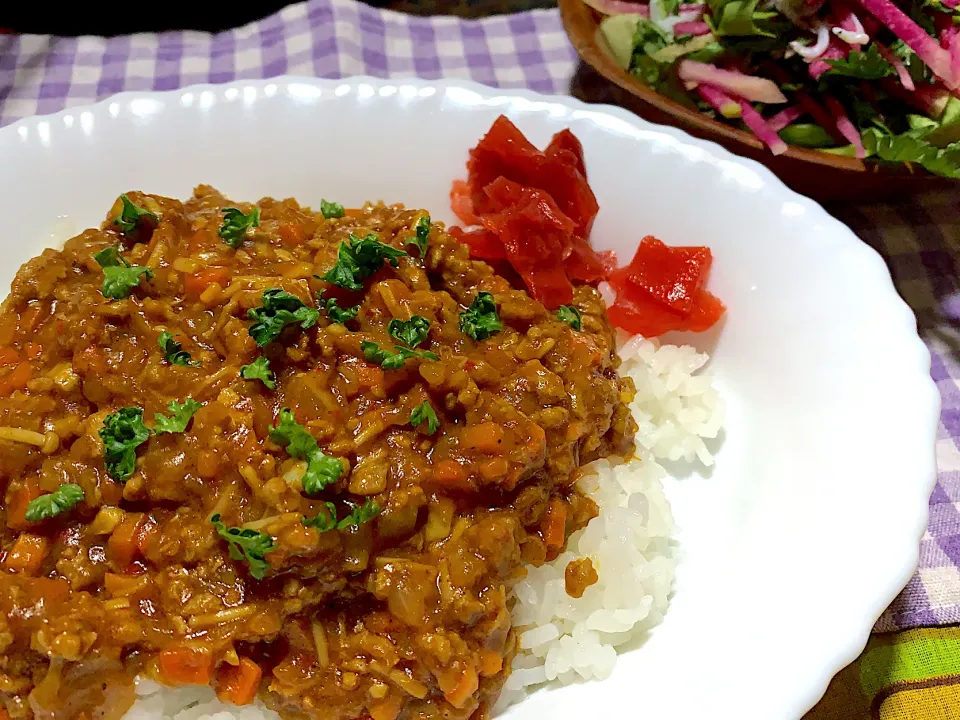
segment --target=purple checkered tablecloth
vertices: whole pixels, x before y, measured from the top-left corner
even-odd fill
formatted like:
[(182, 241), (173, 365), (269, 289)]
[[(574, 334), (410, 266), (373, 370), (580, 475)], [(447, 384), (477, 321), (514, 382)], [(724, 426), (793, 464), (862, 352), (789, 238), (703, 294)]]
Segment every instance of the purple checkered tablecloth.
[[(567, 93), (576, 68), (576, 55), (566, 39), (557, 11), (535, 11), (471, 21), (448, 17), (420, 18), (375, 9), (349, 0), (310, 0), (257, 23), (217, 35), (177, 32), (106, 39), (0, 35), (0, 126), (29, 115), (54, 112), (68, 106), (89, 103), (122, 90), (168, 90), (192, 84), (292, 74), (332, 77), (353, 75), (443, 77), (463, 78), (499, 87), (525, 87), (548, 93)], [(960, 205), (957, 194), (944, 193), (897, 205), (885, 204), (832, 208), (833, 212), (886, 257), (899, 290), (917, 314), (922, 334), (933, 352), (933, 374), (944, 400), (938, 439), (939, 481), (930, 502), (930, 524), (922, 542), (920, 570), (876, 626), (879, 631), (960, 622), (960, 364), (960, 294), (957, 261), (960, 256)]]

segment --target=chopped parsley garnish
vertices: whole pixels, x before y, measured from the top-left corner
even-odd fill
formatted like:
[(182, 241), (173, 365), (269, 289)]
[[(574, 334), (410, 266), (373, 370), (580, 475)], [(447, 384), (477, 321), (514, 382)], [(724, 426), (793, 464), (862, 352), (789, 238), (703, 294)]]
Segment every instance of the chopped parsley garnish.
[(220, 519), (220, 513), (213, 515), (210, 519), (220, 537), (229, 543), (229, 550), (231, 558), (235, 560), (246, 560), (249, 568), (250, 575), (257, 580), (262, 580), (270, 566), (264, 556), (276, 549), (272, 536), (268, 534), (251, 529), (245, 529), (237, 527), (227, 527)]
[(355, 318), (361, 306), (359, 304), (354, 306), (343, 308), (340, 307), (336, 298), (330, 298), (324, 302), (321, 298), (321, 302), (331, 322), (343, 324)]
[(578, 309), (572, 306), (565, 305), (561, 305), (557, 312), (557, 318), (562, 321), (570, 325), (575, 331), (582, 331), (582, 320), (581, 315)]
[(241, 366), (240, 370), (240, 374), (243, 379), (250, 380), (260, 380), (269, 390), (274, 390), (276, 386), (275, 373), (269, 369), (270, 360), (264, 356), (260, 356), (254, 360), (251, 364)]
[(249, 333), (259, 347), (265, 346), (277, 338), (286, 326), (298, 324), (304, 329), (312, 327), (319, 317), (319, 311), (306, 305), (297, 297), (278, 288), (271, 288), (264, 291), (262, 297), (262, 307), (248, 309), (248, 317), (256, 322), (249, 327)]
[(314, 495), (338, 480), (343, 471), (343, 464), (339, 459), (325, 455), (319, 448), (315, 439), (304, 427), (296, 422), (292, 412), (285, 408), (280, 411), (278, 425), (270, 430), (270, 438), (275, 442), (285, 446), (288, 454), (295, 458), (308, 461), (307, 469), (301, 481), (304, 491), (309, 495)]
[(396, 340), (406, 345), (411, 348), (414, 348), (423, 342), (427, 337), (430, 325), (430, 321), (428, 319), (418, 315), (413, 315), (409, 320), (405, 321), (394, 318), (389, 322), (388, 329), (389, 335)]
[(871, 43), (863, 50), (852, 50), (845, 58), (835, 59), (827, 59), (826, 62), (831, 68), (823, 73), (823, 77), (837, 75), (867, 80), (875, 80), (896, 74), (896, 70), (882, 55), (875, 44)]
[(394, 268), (399, 265), (397, 258), (407, 256), (407, 253), (380, 242), (376, 234), (371, 233), (363, 238), (359, 238), (351, 233), (348, 241), (340, 242), (337, 261), (333, 267), (323, 275), (322, 279), (335, 285), (352, 290), (362, 290), (362, 285), (360, 281), (371, 276), (383, 267), (384, 263), (389, 262)]
[(484, 291), (480, 291), (466, 311), (460, 313), (460, 330), (479, 342), (486, 339), (503, 328), (497, 313), (497, 308), (491, 293)]
[(325, 511), (318, 512), (314, 517), (310, 518), (304, 517), (301, 523), (306, 527), (311, 527), (316, 529), (321, 533), (333, 530), (337, 524), (337, 517), (336, 508), (333, 503), (329, 501), (325, 503)]
[(193, 415), (201, 408), (202, 404), (188, 397), (182, 404), (172, 400), (166, 408), (172, 416), (168, 417), (155, 412), (155, 424), (152, 431), (158, 435), (165, 433), (183, 433)]
[(374, 502), (368, 498), (362, 506), (354, 506), (350, 514), (341, 519), (336, 526), (338, 530), (356, 527), (375, 518), (380, 512), (379, 506)]
[(403, 367), (408, 358), (418, 358), (436, 361), (438, 357), (430, 351), (421, 351), (413, 350), (399, 346), (395, 346), (395, 352), (382, 349), (377, 343), (369, 341), (361, 341), (361, 349), (366, 360), (387, 370), (394, 370)]
[(108, 414), (105, 418), (99, 433), (104, 445), (104, 459), (107, 472), (114, 480), (123, 481), (129, 478), (135, 470), (136, 448), (149, 439), (149, 431), (142, 421), (143, 409), (135, 407), (121, 407), (116, 413)]
[(321, 199), (320, 204), (321, 213), (325, 219), (337, 218), (341, 218), (345, 215), (345, 210), (342, 204), (334, 202), (329, 202), (325, 199)]
[(429, 401), (424, 401), (412, 411), (410, 418), (410, 424), (415, 427), (420, 426), (425, 420), (427, 424), (427, 434), (432, 435), (438, 430), (440, 424), (438, 417)]
[(37, 522), (44, 519), (55, 517), (71, 509), (84, 499), (84, 493), (81, 487), (75, 484), (61, 484), (57, 490), (51, 493), (43, 495), (33, 500), (28, 504), (25, 514), (25, 519), (29, 522)]
[(417, 222), (415, 228), (415, 235), (408, 239), (404, 244), (413, 244), (417, 246), (421, 259), (426, 256), (430, 232), (431, 219), (429, 215), (421, 217)]
[(110, 299), (122, 299), (129, 296), (133, 288), (139, 284), (142, 278), (153, 279), (153, 273), (150, 268), (138, 266), (131, 266), (119, 253), (116, 247), (107, 247), (93, 256), (97, 263), (102, 267), (105, 276), (100, 290), (104, 297)]
[(182, 345), (174, 340), (174, 336), (171, 332), (164, 331), (159, 335), (158, 342), (159, 346), (164, 353), (166, 359), (170, 364), (196, 367), (202, 364), (198, 361), (192, 361), (190, 353), (182, 349)]
[(160, 221), (157, 215), (134, 204), (125, 193), (119, 196), (122, 203), (122, 207), (121, 214), (114, 220), (114, 224), (124, 233), (130, 233), (134, 231), (144, 219), (151, 221), (155, 224)]
[(343, 530), (349, 528), (356, 527), (373, 519), (380, 513), (380, 507), (368, 498), (363, 505), (355, 505), (347, 516), (337, 521), (336, 507), (329, 501), (325, 503), (325, 509), (312, 518), (303, 517), (302, 524), (307, 527), (312, 527), (323, 533), (334, 529)]
[(245, 214), (236, 207), (223, 208), (223, 221), (218, 233), (227, 245), (235, 249), (240, 248), (250, 228), (259, 227), (260, 215), (260, 209), (255, 207), (249, 214)]

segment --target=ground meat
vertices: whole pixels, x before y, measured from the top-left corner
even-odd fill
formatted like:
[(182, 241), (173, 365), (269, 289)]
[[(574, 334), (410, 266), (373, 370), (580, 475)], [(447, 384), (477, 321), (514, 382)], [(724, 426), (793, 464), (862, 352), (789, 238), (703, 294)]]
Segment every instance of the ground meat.
[[(225, 701), (248, 702), (257, 694), (285, 717), (335, 720), (486, 717), (507, 674), (517, 643), (510, 626), (509, 589), (525, 568), (558, 556), (568, 536), (596, 515), (596, 506), (576, 489), (577, 470), (588, 459), (631, 452), (634, 427), (627, 408), (634, 386), (618, 376), (613, 334), (596, 289), (577, 286), (573, 299), (583, 318), (578, 332), (452, 239), (422, 211), (375, 204), (328, 219), (287, 199), (235, 204), (203, 185), (185, 202), (133, 192), (127, 198), (144, 213), (126, 229), (115, 222), (123, 207), (119, 200), (103, 223), (23, 266), (0, 313), (0, 530), (0, 700), (11, 717), (118, 717), (132, 701), (131, 678), (139, 673), (172, 685), (211, 682)], [(102, 430), (122, 407), (140, 412), (150, 433), (135, 447), (128, 476), (120, 479), (108, 467)], [(358, 277), (360, 290), (321, 279), (363, 237), (385, 244), (394, 259)], [(274, 288), (305, 311), (270, 341), (258, 344), (253, 320)], [(113, 271), (121, 276), (128, 265), (151, 269), (119, 300), (104, 297), (103, 251), (114, 246), (123, 256)], [(481, 339), (464, 332), (461, 318), (482, 291), (491, 293), (502, 328)], [(53, 517), (27, 519), (31, 502), (66, 485), (79, 486), (84, 500)], [(259, 222), (225, 242), (225, 208), (259, 212)], [(588, 559), (567, 567), (567, 592), (578, 593), (597, 578)], [(417, 317), (429, 327), (412, 346), (390, 329)], [(302, 432), (295, 442), (278, 430), (283, 408)], [(197, 403), (178, 429), (155, 432), (185, 407)], [(414, 240), (423, 221), (430, 230), (423, 258)], [(269, 361), (269, 373), (251, 374), (250, 367)]]

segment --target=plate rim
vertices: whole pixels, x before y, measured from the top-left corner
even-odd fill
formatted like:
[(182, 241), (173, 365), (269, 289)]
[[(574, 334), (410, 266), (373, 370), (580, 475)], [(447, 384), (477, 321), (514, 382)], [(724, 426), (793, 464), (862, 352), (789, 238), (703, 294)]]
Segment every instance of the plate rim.
[(50, 114), (28, 116), (0, 128), (0, 144), (21, 134), (23, 141), (35, 135), (36, 125), (87, 112), (104, 112), (111, 103), (129, 104), (137, 100), (182, 98), (187, 93), (215, 92), (220, 100), (226, 91), (252, 87), (262, 91), (273, 84), (278, 92), (283, 85), (304, 84), (326, 91), (344, 87), (347, 94), (367, 85), (375, 91), (385, 87), (469, 91), (489, 102), (500, 98), (558, 105), (595, 124), (597, 116), (610, 116), (643, 132), (660, 134), (681, 145), (691, 146), (723, 163), (740, 166), (759, 176), (767, 191), (775, 194), (778, 201), (800, 204), (808, 215), (807, 225), (821, 223), (836, 233), (836, 240), (844, 244), (837, 249), (860, 254), (862, 276), (876, 286), (877, 293), (889, 295), (890, 328), (906, 343), (903, 355), (913, 355), (914, 372), (902, 378), (904, 385), (911, 383), (918, 394), (925, 394), (928, 411), (921, 430), (929, 439), (929, 455), (917, 472), (917, 496), (912, 513), (903, 513), (904, 552), (899, 563), (891, 563), (887, 579), (876, 578), (876, 600), (862, 612), (869, 623), (851, 633), (836, 635), (844, 640), (824, 641), (818, 667), (811, 667), (808, 680), (782, 683), (779, 703), (787, 717), (795, 712), (801, 715), (820, 701), (834, 675), (860, 655), (877, 620), (911, 579), (919, 563), (920, 543), (929, 519), (929, 497), (937, 483), (936, 446), (942, 399), (931, 373), (931, 352), (920, 337), (915, 314), (897, 290), (887, 265), (881, 254), (828, 212), (821, 204), (793, 190), (760, 162), (737, 155), (711, 140), (696, 138), (680, 128), (652, 123), (620, 107), (606, 104), (589, 104), (571, 96), (544, 93), (524, 88), (497, 88), (458, 78), (425, 79), (412, 77), (375, 78), (366, 74), (333, 79), (296, 75), (281, 75), (269, 78), (236, 80), (228, 83), (202, 83), (169, 90), (125, 91), (107, 96), (94, 103), (75, 104)]

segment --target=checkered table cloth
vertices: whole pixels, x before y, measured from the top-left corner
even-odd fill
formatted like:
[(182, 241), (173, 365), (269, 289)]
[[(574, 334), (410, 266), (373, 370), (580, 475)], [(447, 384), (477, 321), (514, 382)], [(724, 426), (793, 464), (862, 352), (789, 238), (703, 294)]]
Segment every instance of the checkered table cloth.
[[(41, 36), (0, 36), (0, 126), (32, 114), (55, 112), (67, 106), (88, 103), (123, 90), (168, 90), (192, 84), (292, 74), (332, 77), (353, 75), (443, 77), (463, 78), (499, 87), (525, 87), (548, 93), (567, 93), (576, 65), (576, 56), (565, 37), (557, 11), (535, 11), (471, 21), (448, 17), (420, 18), (375, 9), (349, 0), (310, 0), (250, 26), (216, 35), (182, 32), (103, 39), (90, 37), (70, 39)], [(943, 395), (944, 407), (938, 438), (939, 481), (931, 500), (929, 529), (922, 542), (920, 571), (877, 625), (878, 631), (960, 621), (960, 367), (960, 294), (955, 257), (960, 256), (960, 209), (952, 193), (904, 204), (836, 208), (832, 211), (886, 256), (901, 293), (917, 313), (922, 331), (933, 352), (933, 375)]]

